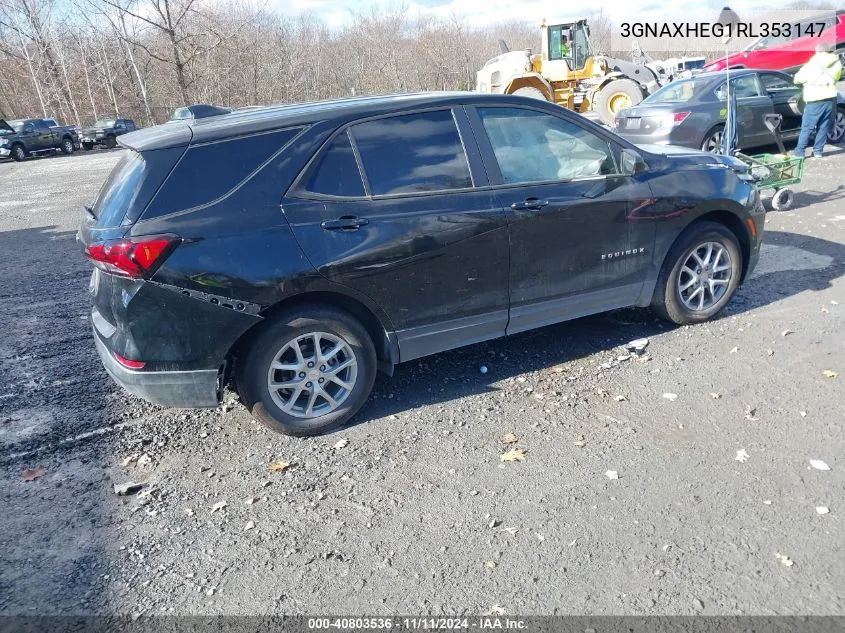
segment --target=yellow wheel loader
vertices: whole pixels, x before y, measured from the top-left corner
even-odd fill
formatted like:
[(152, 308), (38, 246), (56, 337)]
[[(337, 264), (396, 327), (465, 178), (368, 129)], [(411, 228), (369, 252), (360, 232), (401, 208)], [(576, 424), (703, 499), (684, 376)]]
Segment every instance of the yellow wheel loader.
[(540, 54), (534, 54), (530, 49), (523, 51), (509, 51), (506, 44), (500, 40), (501, 55), (488, 61), (476, 76), (476, 91), (528, 96), (553, 102), (580, 113), (595, 111), (605, 124), (611, 125), (616, 114), (639, 103), (644, 97), (672, 80), (678, 64), (667, 66), (651, 60), (641, 63), (594, 54), (590, 41), (587, 20), (582, 19), (574, 22), (547, 25), (545, 19), (541, 25), (542, 46)]

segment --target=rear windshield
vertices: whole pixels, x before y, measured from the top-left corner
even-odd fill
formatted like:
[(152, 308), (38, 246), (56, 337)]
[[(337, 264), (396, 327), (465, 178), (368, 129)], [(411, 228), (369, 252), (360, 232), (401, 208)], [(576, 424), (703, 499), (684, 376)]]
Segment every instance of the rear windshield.
[(104, 128), (113, 127), (115, 123), (115, 119), (103, 119), (97, 121), (94, 125), (94, 127), (102, 127)]
[(122, 222), (127, 211), (131, 207), (141, 188), (143, 182), (146, 162), (143, 156), (139, 152), (129, 151), (113, 170), (99, 192), (92, 208), (98, 226), (119, 226)]
[(643, 103), (653, 104), (660, 103), (682, 103), (690, 101), (695, 96), (703, 91), (704, 82), (697, 81), (693, 79), (677, 80), (660, 89), (645, 99)]
[(192, 113), (189, 108), (180, 108), (175, 110), (171, 117), (171, 120), (182, 120), (194, 118), (193, 117)]

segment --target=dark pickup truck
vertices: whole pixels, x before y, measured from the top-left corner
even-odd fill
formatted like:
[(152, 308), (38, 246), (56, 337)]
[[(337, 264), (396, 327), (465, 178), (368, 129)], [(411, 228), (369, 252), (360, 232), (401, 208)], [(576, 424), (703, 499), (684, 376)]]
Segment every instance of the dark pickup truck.
[(92, 127), (81, 130), (80, 134), (82, 146), (85, 150), (90, 150), (98, 145), (110, 148), (116, 147), (117, 143), (116, 138), (121, 135), (137, 129), (134, 121), (130, 119), (114, 118), (104, 118), (96, 121)]
[(50, 126), (55, 120), (35, 119), (25, 119), (6, 121), (0, 118), (0, 158), (10, 157), (16, 161), (23, 161), (27, 156), (51, 152), (60, 151), (65, 154), (72, 154), (74, 150), (78, 148), (80, 143), (77, 133), (73, 127)]

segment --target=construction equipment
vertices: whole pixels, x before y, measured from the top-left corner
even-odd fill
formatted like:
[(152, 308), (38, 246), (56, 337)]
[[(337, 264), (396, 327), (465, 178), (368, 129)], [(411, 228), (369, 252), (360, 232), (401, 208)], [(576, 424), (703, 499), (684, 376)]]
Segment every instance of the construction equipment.
[(674, 58), (670, 63), (653, 61), (649, 58), (636, 62), (595, 54), (590, 43), (588, 20), (582, 19), (576, 21), (549, 25), (543, 20), (541, 27), (541, 54), (534, 54), (531, 49), (520, 51), (509, 51), (505, 43), (500, 41), (501, 54), (485, 64), (476, 76), (476, 91), (528, 96), (553, 102), (583, 114), (594, 109), (606, 124), (611, 124), (617, 112), (636, 105), (647, 95), (674, 79), (682, 72), (689, 72), (690, 67), (704, 64), (704, 58)]

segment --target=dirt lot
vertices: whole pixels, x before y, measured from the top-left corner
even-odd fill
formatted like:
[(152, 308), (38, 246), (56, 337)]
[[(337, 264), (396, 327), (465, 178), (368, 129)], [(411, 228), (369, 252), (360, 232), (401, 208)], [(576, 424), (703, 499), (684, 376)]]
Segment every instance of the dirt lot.
[[(770, 213), (761, 265), (719, 320), (699, 327), (669, 328), (643, 310), (618, 311), (401, 365), (392, 379), (381, 379), (354, 427), (317, 439), (289, 439), (262, 429), (236, 401), (216, 410), (162, 410), (124, 394), (109, 380), (96, 357), (89, 330), (86, 292), (90, 270), (74, 241), (82, 203), (89, 201), (120, 153), (111, 151), (0, 164), (0, 372), (4, 378), (0, 393), (0, 609), (1, 613), (480, 614), (497, 605), (510, 614), (845, 614), (845, 229), (845, 153), (810, 163), (793, 212)], [(503, 463), (506, 433), (514, 433), (526, 459)], [(647, 358), (629, 358), (620, 344), (648, 336)], [(113, 486), (130, 481), (145, 483), (140, 495), (116, 496)], [(268, 472), (274, 459), (292, 463), (284, 472)], [(24, 471), (44, 466), (44, 473), (30, 482)], [(823, 460), (830, 470), (814, 469), (809, 460)]]

